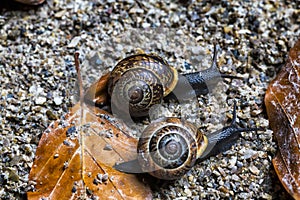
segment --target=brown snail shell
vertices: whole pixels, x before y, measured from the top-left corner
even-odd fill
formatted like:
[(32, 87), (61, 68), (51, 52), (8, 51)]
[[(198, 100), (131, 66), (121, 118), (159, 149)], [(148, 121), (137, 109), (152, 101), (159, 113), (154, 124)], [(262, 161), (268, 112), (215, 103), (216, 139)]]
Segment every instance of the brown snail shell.
[(195, 165), (196, 161), (202, 154), (206, 148), (208, 143), (207, 137), (193, 124), (178, 118), (173, 117), (171, 118), (163, 118), (150, 124), (143, 132), (138, 144), (138, 161), (143, 171), (148, 173), (157, 178), (171, 180), (180, 178)]
[(110, 74), (110, 78), (108, 82), (108, 93), (111, 97), (112, 101), (112, 106), (123, 112), (128, 112), (128, 103), (129, 105), (129, 111), (131, 116), (138, 117), (147, 115), (150, 107), (155, 104), (159, 104), (165, 96), (167, 96), (176, 86), (178, 78), (178, 72), (163, 59), (156, 55), (138, 54), (126, 58), (120, 61), (115, 67)]

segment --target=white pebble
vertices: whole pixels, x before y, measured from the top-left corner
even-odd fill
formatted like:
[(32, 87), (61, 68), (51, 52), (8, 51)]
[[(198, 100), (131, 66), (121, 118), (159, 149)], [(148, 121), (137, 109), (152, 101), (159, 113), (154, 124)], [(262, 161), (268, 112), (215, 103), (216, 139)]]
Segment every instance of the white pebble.
[(57, 105), (61, 105), (62, 103), (63, 97), (57, 96), (55, 97), (54, 98), (54, 103)]
[(232, 168), (236, 165), (237, 159), (237, 158), (238, 157), (234, 156), (229, 160), (229, 166), (227, 167)]
[(144, 22), (146, 23), (142, 23), (142, 27), (144, 28), (148, 28), (152, 25), (149, 23), (148, 23)]
[(74, 37), (68, 45), (69, 48), (73, 48), (77, 46), (77, 45), (81, 39), (81, 37), (79, 36), (75, 37)]
[(44, 97), (37, 97), (35, 101), (35, 103), (39, 105), (43, 105), (46, 101), (46, 98)]
[(199, 46), (195, 46), (191, 48), (193, 54), (196, 55), (200, 54), (201, 50), (201, 47)]
[(243, 157), (244, 159), (248, 159), (257, 154), (257, 152), (253, 150), (249, 149), (247, 149), (244, 153)]
[(250, 170), (253, 174), (258, 175), (260, 171), (259, 170), (256, 166), (253, 165), (249, 167)]
[(190, 189), (187, 188), (183, 191), (185, 192), (187, 197), (191, 197), (192, 195), (192, 193)]
[(36, 85), (32, 85), (31, 87), (30, 85), (29, 92), (34, 95), (40, 95), (38, 94), (43, 93), (43, 88), (40, 87)]
[(241, 180), (240, 179), (239, 176), (238, 176), (235, 174), (232, 175), (232, 180), (237, 181)]

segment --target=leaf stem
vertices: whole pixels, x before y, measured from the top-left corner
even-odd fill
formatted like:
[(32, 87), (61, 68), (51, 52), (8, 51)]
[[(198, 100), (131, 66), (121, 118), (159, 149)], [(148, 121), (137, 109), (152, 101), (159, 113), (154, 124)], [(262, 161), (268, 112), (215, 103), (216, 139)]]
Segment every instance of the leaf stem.
[(83, 112), (83, 107), (84, 97), (83, 84), (81, 74), (79, 60), (79, 52), (75, 52), (74, 56), (75, 62), (75, 66), (77, 73), (79, 85), (80, 99), (81, 115), (81, 120), (82, 122)]

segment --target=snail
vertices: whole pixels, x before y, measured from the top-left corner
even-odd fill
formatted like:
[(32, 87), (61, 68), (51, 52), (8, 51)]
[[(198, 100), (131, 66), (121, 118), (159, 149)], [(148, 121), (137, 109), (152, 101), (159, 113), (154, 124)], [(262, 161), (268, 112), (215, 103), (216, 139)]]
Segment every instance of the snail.
[(128, 113), (129, 111), (131, 117), (141, 117), (148, 116), (149, 110), (153, 105), (161, 103), (165, 99), (189, 99), (195, 96), (208, 93), (216, 84), (221, 78), (240, 78), (233, 76), (220, 73), (217, 66), (217, 45), (214, 45), (214, 51), (213, 60), (210, 68), (198, 72), (183, 74), (179, 74), (176, 69), (167, 63), (164, 59), (157, 55), (149, 54), (138, 54), (130, 56), (122, 60), (115, 66), (111, 72), (101, 77), (101, 79), (91, 86), (85, 96), (86, 101), (91, 101), (97, 105), (107, 105), (111, 99), (111, 107), (122, 113)]
[(159, 179), (170, 180), (178, 179), (188, 172), (193, 166), (211, 156), (216, 155), (229, 149), (240, 136), (240, 132), (256, 131), (262, 128), (239, 128), (236, 124), (236, 102), (234, 102), (233, 117), (231, 124), (219, 130), (207, 135), (202, 132), (193, 124), (175, 117), (163, 118), (151, 123), (143, 132), (139, 140), (137, 148), (138, 158), (134, 160), (114, 165), (114, 168), (122, 172), (131, 173), (147, 173)]

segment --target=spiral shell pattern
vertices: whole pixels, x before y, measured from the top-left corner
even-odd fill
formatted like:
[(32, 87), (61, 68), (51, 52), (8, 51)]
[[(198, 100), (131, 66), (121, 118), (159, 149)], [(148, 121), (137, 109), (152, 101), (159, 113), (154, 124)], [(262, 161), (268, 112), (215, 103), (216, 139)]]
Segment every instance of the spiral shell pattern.
[(135, 69), (146, 69), (151, 71), (160, 81), (163, 86), (164, 94), (164, 96), (168, 95), (174, 88), (176, 86), (178, 78), (178, 73), (176, 69), (171, 66), (162, 58), (156, 55), (148, 54), (137, 54), (128, 57), (120, 61), (112, 71), (111, 74), (112, 85), (114, 85), (123, 74), (129, 70), (134, 68)]
[(120, 111), (125, 112), (129, 111), (131, 116), (136, 117), (146, 116), (151, 106), (155, 104), (159, 104), (165, 96), (171, 92), (177, 84), (178, 74), (176, 70), (160, 57), (155, 55), (139, 54), (130, 56), (122, 60), (115, 66), (110, 75), (110, 79), (108, 85), (108, 92), (112, 98), (112, 105)]
[(185, 122), (177, 118), (163, 118), (149, 125), (144, 131), (138, 143), (138, 159), (143, 171), (147, 172), (160, 179), (173, 180), (181, 177), (194, 166), (197, 159), (206, 147), (207, 143), (207, 139), (197, 128), (197, 127), (190, 123), (185, 121)]
[(150, 70), (137, 68), (125, 72), (115, 85), (114, 87), (114, 91), (112, 94), (112, 103), (119, 111), (126, 112), (130, 112), (131, 116), (136, 117), (145, 116), (149, 111), (150, 106), (161, 102), (163, 94), (163, 87), (159, 80)]

